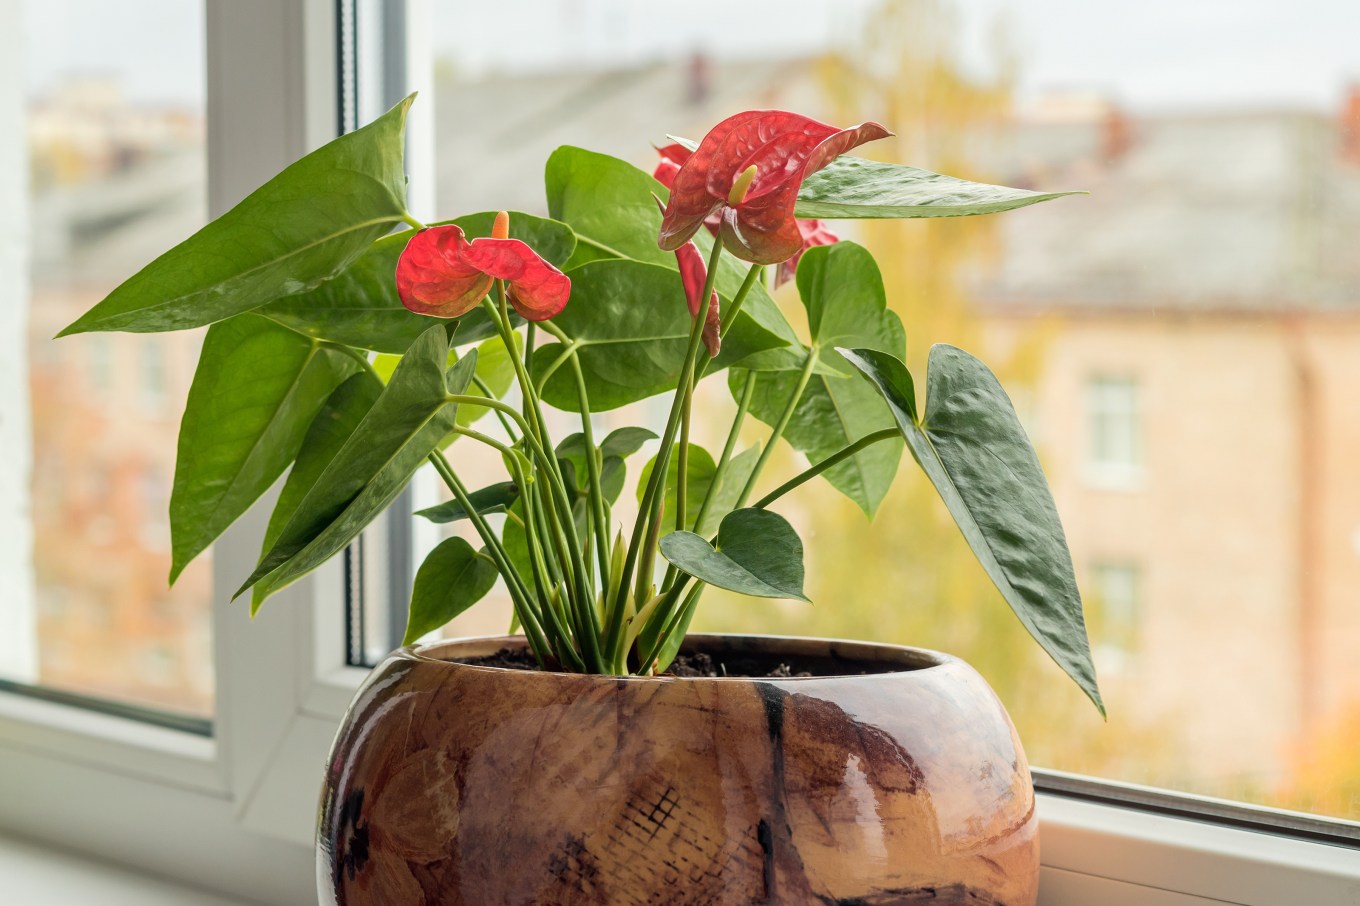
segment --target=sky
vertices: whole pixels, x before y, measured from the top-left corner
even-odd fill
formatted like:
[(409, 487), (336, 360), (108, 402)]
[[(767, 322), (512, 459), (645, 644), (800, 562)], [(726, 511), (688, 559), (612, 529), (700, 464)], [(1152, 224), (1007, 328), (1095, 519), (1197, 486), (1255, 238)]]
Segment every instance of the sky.
[[(988, 36), (999, 27), (1020, 54), (1022, 102), (1055, 90), (1097, 91), (1135, 108), (1289, 106), (1334, 109), (1347, 81), (1360, 81), (1360, 0), (1008, 0), (919, 0), (954, 8), (965, 58), (981, 71), (989, 67)], [(462, 69), (475, 72), (634, 64), (658, 57), (683, 57), (700, 48), (717, 57), (806, 54), (853, 43), (876, 0), (496, 0), (423, 0), (432, 10), (435, 51)], [(135, 100), (201, 104), (203, 95), (202, 8), (196, 0), (24, 0), (26, 68), (30, 92), (43, 90), (68, 71), (121, 73), (126, 92)]]

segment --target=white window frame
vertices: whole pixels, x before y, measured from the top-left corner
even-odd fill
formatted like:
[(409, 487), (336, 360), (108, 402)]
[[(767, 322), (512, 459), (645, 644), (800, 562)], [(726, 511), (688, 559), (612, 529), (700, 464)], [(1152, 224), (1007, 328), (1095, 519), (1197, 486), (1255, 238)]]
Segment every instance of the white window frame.
[[(217, 701), (214, 737), (210, 739), (0, 692), (0, 830), (253, 901), (288, 905), (315, 901), (312, 831), (318, 786), (330, 741), (364, 671), (344, 662), (343, 568), (335, 562), (277, 596), (253, 623), (243, 603), (227, 604), (236, 578), (250, 570), (268, 509), (259, 505), (216, 545), (213, 619)], [(1360, 851), (1041, 792), (1039, 799), (1043, 868), (1042, 906), (1136, 906), (1360, 904)], [(337, 122), (336, 5), (333, 0), (207, 0), (209, 209), (218, 215), (289, 162), (334, 136)], [(429, 65), (426, 0), (411, 0), (409, 64), (413, 72)], [(414, 153), (429, 166), (432, 106), (428, 90), (414, 111)]]

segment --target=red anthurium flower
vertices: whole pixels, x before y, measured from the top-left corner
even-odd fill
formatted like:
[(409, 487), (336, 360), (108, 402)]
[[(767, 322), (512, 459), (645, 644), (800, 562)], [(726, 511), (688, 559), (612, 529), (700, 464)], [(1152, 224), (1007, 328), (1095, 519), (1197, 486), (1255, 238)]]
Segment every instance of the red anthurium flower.
[[(652, 176), (669, 190), (673, 190), (675, 177), (693, 152), (680, 143), (672, 143), (656, 148), (661, 157)], [(704, 225), (712, 235), (717, 236), (720, 230), (721, 215), (715, 211), (704, 219)]]
[(802, 238), (802, 245), (794, 255), (777, 266), (774, 283), (777, 287), (793, 279), (799, 260), (810, 247), (833, 244), (839, 241), (839, 237), (822, 220), (809, 219), (796, 221)]
[(539, 256), (524, 241), (508, 238), (508, 216), (502, 212), (496, 219), (492, 237), (468, 240), (457, 225), (445, 225), (422, 229), (413, 236), (399, 258), (395, 277), (403, 306), (417, 313), (449, 318), (460, 317), (480, 303), (491, 288), (494, 279), (507, 281), (509, 302), (524, 319), (538, 322), (555, 316), (566, 306), (570, 291), (570, 279)]
[(659, 247), (672, 251), (682, 246), (714, 212), (721, 214), (720, 233), (725, 245), (739, 258), (759, 264), (775, 264), (794, 256), (804, 244), (794, 216), (797, 194), (804, 179), (843, 153), (863, 143), (892, 135), (878, 123), (866, 123), (842, 130), (799, 115), (781, 111), (750, 111), (732, 116), (715, 126), (675, 174), (659, 237)]

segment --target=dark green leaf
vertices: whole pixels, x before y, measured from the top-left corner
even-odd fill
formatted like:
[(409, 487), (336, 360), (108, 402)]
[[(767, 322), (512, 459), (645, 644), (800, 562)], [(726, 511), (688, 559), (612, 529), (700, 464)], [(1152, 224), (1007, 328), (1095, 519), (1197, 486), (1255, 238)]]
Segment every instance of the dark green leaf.
[[(796, 277), (818, 362), (828, 367), (826, 371), (814, 371), (784, 433), (785, 440), (813, 461), (827, 457), (866, 435), (893, 426), (892, 416), (879, 395), (863, 381), (854, 379), (854, 372), (833, 350), (839, 346), (871, 347), (902, 357), (905, 353), (904, 333), (898, 316), (888, 309), (881, 276), (870, 252), (850, 241), (808, 250), (800, 261)], [(875, 444), (822, 474), (830, 483), (872, 516), (890, 487), (901, 455), (901, 445), (893, 441)], [(788, 372), (759, 373), (749, 412), (767, 424), (775, 425), (798, 387), (799, 374)], [(739, 398), (746, 375), (734, 372), (728, 377), (732, 393)]]
[(424, 460), (454, 428), (457, 407), (446, 403), (446, 395), (464, 392), (476, 367), (476, 353), (472, 352), (446, 372), (448, 333), (442, 324), (423, 334), (405, 355), (380, 396), (301, 501), (274, 544), (238, 592), (262, 582), (254, 606), (275, 591), (314, 569), (342, 548), (390, 504)]
[[(572, 300), (553, 323), (577, 344), (592, 411), (602, 412), (676, 388), (692, 325), (678, 271), (625, 259), (595, 261), (572, 270)], [(782, 347), (785, 341), (752, 325), (746, 330), (729, 334), (714, 368), (720, 368), (762, 349)], [(553, 370), (541, 394), (546, 403), (567, 411), (579, 411), (577, 390), (569, 362), (564, 361)], [(564, 348), (560, 341), (540, 345), (531, 359), (536, 379), (554, 367)]]
[(294, 463), (272, 511), (261, 549), (261, 556), (269, 551), (301, 502), (339, 450), (352, 436), (382, 391), (382, 383), (365, 370), (351, 376), (332, 393), (309, 426)]
[(495, 583), (498, 573), (488, 555), (476, 552), (468, 542), (456, 536), (443, 541), (433, 549), (420, 566), (415, 577), (403, 645), (409, 645), (455, 618), (487, 594)]
[(297, 454), (308, 426), (333, 389), (361, 366), (350, 356), (248, 313), (214, 325), (207, 331), (181, 425), (170, 513), (173, 553), (170, 582), (271, 486)]
[(899, 164), (886, 163), (842, 155), (826, 167), (808, 177), (800, 189), (795, 213), (797, 217), (815, 219), (888, 218), (894, 219), (963, 216), (1001, 212), (1077, 193), (1071, 192), (1044, 193), (967, 181)]
[(143, 332), (175, 330), (213, 323), (256, 308), (281, 297), (308, 290), (343, 270), (374, 242), (401, 221), (406, 212), (402, 144), (406, 112), (413, 98), (408, 98), (369, 125), (337, 139), (297, 161), (227, 212), (138, 272), (65, 330), (61, 335), (104, 330)]
[[(476, 512), (483, 515), (505, 512), (508, 507), (520, 497), (520, 489), (515, 482), (507, 481), (494, 484), (469, 493), (468, 497)], [(456, 499), (435, 506), (417, 511), (415, 515), (421, 516), (435, 523), (448, 523), (468, 518), (469, 513)]]
[[(716, 465), (711, 455), (704, 448), (690, 443), (686, 467), (687, 482), (685, 526), (690, 528), (694, 527), (704, 498), (710, 490), (716, 473)], [(679, 444), (675, 444), (668, 460), (663, 509), (663, 525), (670, 526), (675, 524), (675, 514), (678, 507)], [(644, 467), (638, 480), (637, 497), (641, 503), (657, 459), (653, 457)]]
[(653, 431), (638, 427), (622, 427), (611, 432), (602, 442), (600, 446), (601, 452), (606, 458), (611, 456), (626, 457), (636, 452), (649, 441), (657, 439), (657, 435)]
[(683, 572), (711, 585), (753, 596), (808, 600), (803, 593), (803, 544), (787, 521), (771, 511), (747, 508), (730, 513), (723, 519), (717, 538), (716, 548), (701, 536), (690, 532), (674, 532), (660, 539), (660, 550), (667, 560)]
[[(441, 319), (416, 314), (403, 307), (397, 294), (394, 275), (398, 257), (415, 231), (407, 230), (380, 239), (342, 273), (309, 292), (271, 302), (260, 312), (304, 334), (352, 346), (392, 354), (402, 354), (419, 335)], [(570, 255), (576, 238), (566, 224), (516, 212), (512, 213), (510, 235), (526, 242), (549, 261), (560, 267)], [(459, 318), (457, 342), (461, 345), (496, 335), (494, 324), (480, 307)], [(489, 236), (494, 212), (481, 212), (447, 222), (459, 225), (470, 238)]]
[(911, 451), (940, 494), (964, 536), (997, 588), (1035, 639), (1074, 680), (1104, 714), (1070, 555), (1058, 514), (1039, 463), (1008, 398), (995, 376), (982, 362), (953, 346), (935, 345), (929, 355), (925, 417), (918, 418), (912, 380), (903, 362), (892, 356), (870, 349), (840, 350), (884, 396)]
[[(603, 258), (627, 258), (677, 269), (675, 255), (656, 245), (662, 216), (652, 196), (668, 198), (668, 190), (648, 174), (621, 159), (565, 145), (550, 155), (545, 176), (550, 216), (570, 225), (580, 240), (571, 267)], [(762, 284), (755, 284), (743, 306), (743, 310), (724, 342), (740, 345), (749, 356), (756, 350), (771, 350), (767, 335), (774, 334), (780, 347), (796, 344), (796, 336)], [(720, 264), (715, 284), (725, 308), (745, 279), (749, 266), (726, 254)], [(694, 240), (706, 261), (712, 246), (712, 237), (704, 230)], [(577, 294), (573, 285), (573, 303)]]

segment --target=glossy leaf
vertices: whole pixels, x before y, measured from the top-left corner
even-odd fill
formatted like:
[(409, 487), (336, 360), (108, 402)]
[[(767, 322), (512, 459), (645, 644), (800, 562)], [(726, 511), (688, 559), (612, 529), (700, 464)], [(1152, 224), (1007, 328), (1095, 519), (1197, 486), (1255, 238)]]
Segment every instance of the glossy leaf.
[[(647, 173), (620, 159), (570, 146), (559, 147), (550, 157), (545, 171), (550, 216), (571, 226), (580, 242), (567, 270), (600, 258), (626, 258), (656, 264), (675, 271), (678, 267), (674, 254), (659, 248), (656, 239), (663, 219), (653, 196), (666, 199), (668, 190)], [(783, 348), (797, 343), (797, 337), (764, 287), (758, 284), (752, 289), (724, 344), (740, 344), (744, 349), (767, 348), (767, 335), (774, 334)], [(715, 285), (725, 308), (745, 279), (748, 266), (725, 254), (720, 263)], [(714, 239), (705, 232), (695, 237), (695, 244), (706, 262)], [(576, 286), (572, 298), (579, 298)], [(729, 354), (724, 360), (736, 362)]]
[(415, 576), (403, 645), (411, 645), (425, 635), (448, 623), (486, 595), (495, 583), (498, 573), (490, 557), (477, 551), (464, 539), (452, 536), (438, 544), (423, 561)]
[[(878, 393), (862, 381), (834, 349), (839, 346), (871, 347), (902, 357), (905, 353), (905, 338), (899, 317), (886, 307), (886, 297), (878, 268), (869, 252), (855, 243), (844, 242), (808, 249), (797, 271), (797, 285), (807, 314), (813, 349), (827, 370), (813, 373), (784, 433), (784, 439), (814, 462), (834, 453), (867, 434), (893, 426), (893, 418)], [(875, 444), (822, 474), (831, 484), (872, 516), (891, 486), (903, 447), (895, 441)], [(776, 424), (797, 387), (799, 375), (791, 371), (758, 374), (749, 412), (767, 424)], [(745, 377), (735, 372), (728, 379), (733, 395), (739, 397)]]
[(402, 143), (406, 113), (412, 98), (408, 98), (369, 125), (340, 137), (292, 164), (223, 215), (153, 261), (61, 333), (116, 330), (139, 332), (176, 330), (213, 323), (259, 307), (279, 298), (308, 290), (340, 272), (403, 218), (406, 212)]
[[(626, 259), (595, 261), (572, 270), (573, 303), (554, 319), (554, 324), (578, 345), (578, 352), (586, 382), (591, 410), (598, 413), (674, 389), (680, 375), (691, 326), (683, 288), (677, 271)], [(721, 368), (754, 352), (784, 347), (783, 339), (750, 325), (750, 329), (730, 333), (713, 368)], [(552, 372), (543, 389), (542, 400), (558, 409), (579, 412), (578, 396), (570, 364), (564, 362)], [(531, 359), (536, 380), (551, 368), (564, 349), (560, 341), (540, 345)]]
[(403, 358), (377, 400), (298, 505), (272, 547), (237, 594), (262, 581), (257, 601), (314, 569), (347, 544), (396, 498), (416, 469), (454, 428), (457, 407), (446, 402), (446, 395), (464, 392), (471, 380), (477, 360), (473, 351), (444, 373), (449, 351), (447, 331), (441, 324), (422, 335)]
[(747, 508), (729, 514), (723, 519), (714, 547), (702, 536), (689, 532), (674, 532), (660, 539), (660, 550), (666, 559), (683, 572), (711, 585), (753, 596), (807, 600), (803, 592), (804, 569), (802, 544), (792, 526), (779, 515), (770, 511)]
[(1080, 192), (1041, 192), (973, 182), (903, 165), (842, 156), (805, 180), (799, 193), (795, 212), (797, 217), (828, 219), (883, 218), (895, 219), (964, 216), (1002, 212)]
[[(345, 271), (312, 291), (272, 302), (259, 312), (307, 335), (365, 349), (394, 354), (403, 354), (415, 339), (441, 319), (409, 312), (400, 302), (394, 277), (398, 258), (415, 231), (405, 230), (377, 241)], [(566, 224), (514, 211), (510, 217), (510, 235), (526, 242), (550, 262), (561, 267), (571, 255), (577, 239)], [(458, 320), (457, 342), (461, 345), (496, 335), (493, 323), (479, 307)], [(490, 236), (495, 212), (481, 212), (446, 222), (461, 227), (469, 238)]]
[(361, 366), (350, 356), (248, 313), (214, 325), (207, 331), (180, 428), (174, 485), (170, 503), (172, 546), (171, 582), (272, 484), (295, 458), (308, 426), (331, 392)]
[(336, 388), (308, 427), (295, 461), (272, 511), (261, 548), (261, 555), (268, 552), (303, 500), (339, 450), (351, 438), (381, 392), (383, 384), (367, 371), (359, 371)]
[[(475, 512), (484, 515), (505, 512), (509, 506), (519, 499), (521, 492), (519, 487), (513, 480), (494, 484), (469, 493), (468, 498)], [(455, 522), (469, 517), (469, 513), (458, 500), (450, 500), (435, 506), (416, 511), (415, 515), (423, 517), (432, 522), (441, 524)]]
[(960, 349), (941, 344), (930, 349), (925, 412), (918, 415), (912, 379), (905, 365), (895, 357), (870, 349), (841, 350), (844, 355), (883, 395), (914, 457), (933, 483), (986, 572), (1032, 636), (1077, 683), (1104, 714), (1070, 555), (1058, 514), (1039, 463), (1009, 399), (993, 374), (982, 362)]

